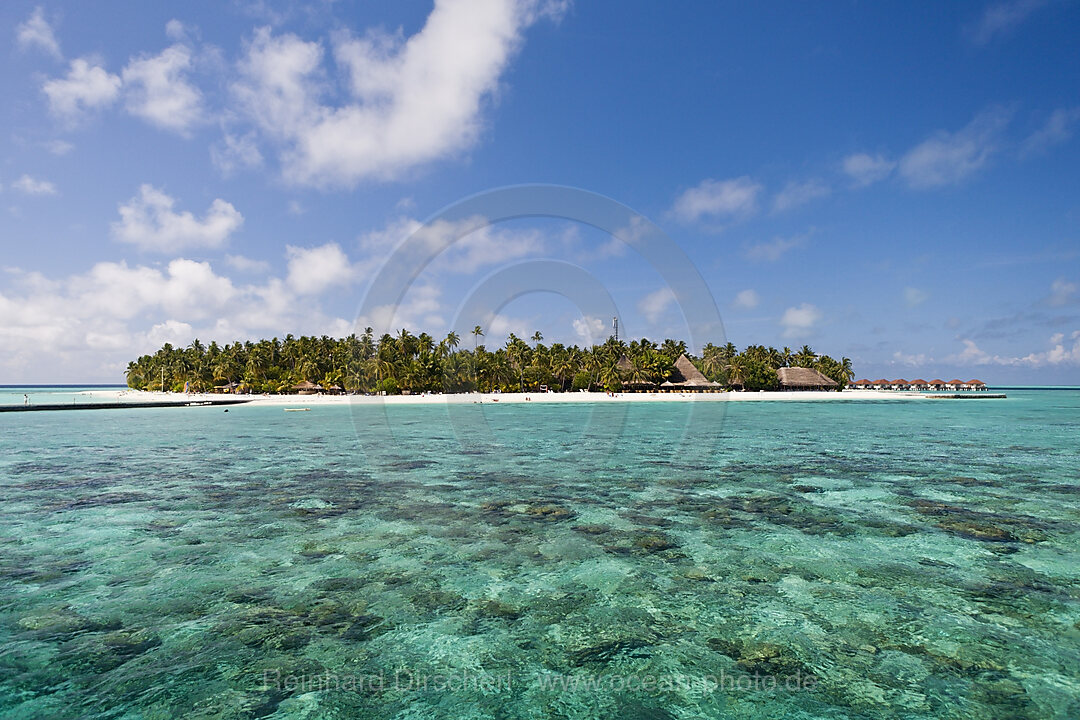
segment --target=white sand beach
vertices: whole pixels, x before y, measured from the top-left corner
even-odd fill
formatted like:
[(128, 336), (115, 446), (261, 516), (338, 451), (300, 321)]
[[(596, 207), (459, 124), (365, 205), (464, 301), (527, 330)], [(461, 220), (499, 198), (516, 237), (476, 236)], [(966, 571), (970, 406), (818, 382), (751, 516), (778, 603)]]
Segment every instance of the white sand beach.
[(135, 403), (173, 400), (192, 402), (226, 398), (250, 399), (252, 405), (275, 405), (291, 407), (303, 407), (346, 405), (426, 405), (479, 403), (488, 404), (549, 403), (671, 402), (759, 402), (763, 401), (810, 402), (908, 401), (927, 399), (928, 394), (916, 392), (871, 390), (768, 392), (729, 392), (707, 393), (678, 392), (666, 393), (617, 393), (613, 395), (600, 392), (465, 393), (461, 394), (431, 393), (391, 396), (313, 395), (239, 395), (167, 393), (129, 390), (121, 391), (103, 391), (88, 392), (96, 401), (127, 402)]

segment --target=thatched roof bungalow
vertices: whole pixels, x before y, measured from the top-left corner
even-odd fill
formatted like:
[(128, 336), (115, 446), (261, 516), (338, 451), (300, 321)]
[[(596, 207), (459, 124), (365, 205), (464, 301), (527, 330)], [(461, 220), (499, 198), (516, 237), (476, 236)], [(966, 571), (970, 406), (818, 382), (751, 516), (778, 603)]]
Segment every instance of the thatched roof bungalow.
[(624, 354), (622, 354), (616, 364), (616, 368), (621, 376), (623, 389), (633, 391), (639, 391), (656, 389), (655, 383), (647, 381), (641, 382), (633, 382), (629, 378), (636, 368), (631, 360)]
[(871, 389), (874, 383), (867, 379), (861, 379), (851, 384), (854, 389)]
[(894, 390), (907, 390), (910, 386), (907, 380), (900, 378), (902, 379), (897, 379), (890, 382), (890, 388)]
[(839, 388), (839, 383), (814, 369), (797, 367), (790, 368), (779, 368), (777, 372), (780, 389), (787, 391), (812, 390), (833, 390)]
[(721, 388), (720, 384), (709, 381), (693, 364), (683, 353), (676, 361), (667, 381), (661, 384), (661, 388), (668, 390), (699, 391), (708, 391)]
[(979, 379), (973, 379), (968, 381), (965, 385), (966, 389), (977, 391), (983, 391), (987, 390), (987, 385)]
[(923, 379), (915, 379), (909, 382), (910, 389), (915, 390), (924, 390), (928, 389), (928, 383)]
[(324, 387), (306, 380), (293, 386), (291, 389), (301, 395), (311, 395), (322, 391)]
[(939, 379), (936, 379), (929, 381), (928, 385), (931, 390), (940, 391), (945, 389), (945, 382)]

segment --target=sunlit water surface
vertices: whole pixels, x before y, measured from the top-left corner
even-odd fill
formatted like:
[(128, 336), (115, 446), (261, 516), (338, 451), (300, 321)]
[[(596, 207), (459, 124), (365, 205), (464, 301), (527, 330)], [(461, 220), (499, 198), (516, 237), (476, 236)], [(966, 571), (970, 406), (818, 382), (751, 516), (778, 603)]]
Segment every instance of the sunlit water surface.
[(1008, 400), (906, 402), (698, 404), (690, 417), (685, 403), (474, 406), (452, 421), (441, 407), (321, 408), (298, 414), (262, 407), (0, 414), (0, 718), (970, 718), (1070, 718), (1080, 716), (1080, 391), (1010, 391)]

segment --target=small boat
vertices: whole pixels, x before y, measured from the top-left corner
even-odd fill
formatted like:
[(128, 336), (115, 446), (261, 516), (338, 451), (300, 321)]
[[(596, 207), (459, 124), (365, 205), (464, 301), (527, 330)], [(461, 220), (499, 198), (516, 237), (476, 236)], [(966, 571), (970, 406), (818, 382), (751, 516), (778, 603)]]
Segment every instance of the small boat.
[(310, 408), (285, 408), (284, 412), (306, 412), (310, 411)]

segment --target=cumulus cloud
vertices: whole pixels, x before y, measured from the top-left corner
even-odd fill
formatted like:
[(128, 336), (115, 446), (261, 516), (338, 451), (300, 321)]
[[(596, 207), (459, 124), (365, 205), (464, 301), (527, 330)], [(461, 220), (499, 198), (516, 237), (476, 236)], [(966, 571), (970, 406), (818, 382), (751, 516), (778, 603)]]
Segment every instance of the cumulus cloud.
[(664, 287), (646, 295), (639, 301), (638, 306), (639, 311), (643, 314), (649, 323), (656, 323), (667, 310), (676, 300), (674, 293), (669, 287)]
[(81, 57), (71, 61), (67, 77), (47, 80), (42, 87), (48, 99), (51, 112), (58, 117), (70, 121), (78, 119), (87, 112), (106, 107), (115, 102), (120, 92), (122, 82), (119, 76), (108, 73), (103, 67)]
[(57, 194), (57, 190), (54, 184), (49, 181), (35, 179), (28, 175), (24, 174), (17, 180), (12, 183), (11, 187), (25, 194), (38, 196), (45, 195), (53, 195)]
[(905, 304), (909, 307), (915, 307), (925, 302), (929, 297), (929, 293), (921, 289), (913, 287), (905, 287), (903, 292)]
[(332, 287), (350, 284), (357, 278), (357, 272), (340, 246), (335, 243), (329, 243), (318, 247), (306, 248), (287, 246), (288, 270), (286, 282), (294, 292), (304, 295), (319, 294)]
[(1050, 295), (1047, 300), (1048, 304), (1055, 306), (1060, 306), (1066, 304), (1077, 291), (1077, 284), (1069, 282), (1064, 278), (1057, 278), (1051, 285), (1051, 290)]
[(229, 203), (221, 199), (214, 199), (201, 221), (189, 211), (174, 211), (175, 199), (148, 184), (143, 184), (137, 195), (119, 206), (120, 220), (112, 224), (113, 237), (122, 242), (133, 244), (144, 250), (162, 252), (169, 252), (192, 247), (221, 247), (243, 223), (243, 216)]
[(283, 174), (288, 182), (321, 186), (352, 186), (363, 179), (393, 179), (414, 168), (469, 148), (481, 132), (484, 104), (495, 96), (499, 81), (521, 43), (523, 30), (543, 14), (539, 4), (525, 0), (439, 0), (421, 30), (407, 39), (399, 32), (376, 31), (359, 38), (343, 31), (332, 37), (332, 52), (336, 65), (344, 70), (349, 99), (338, 105), (324, 104), (324, 45), (290, 34), (274, 35), (269, 28), (259, 29), (249, 43), (241, 67), (242, 78), (233, 91), (253, 122), (282, 147)]
[(395, 248), (413, 235), (432, 261), (431, 269), (436, 272), (441, 271), (470, 274), (486, 267), (545, 253), (547, 247), (544, 234), (536, 229), (515, 229), (492, 225), (485, 217), (477, 216), (455, 221), (441, 220), (426, 224), (405, 216), (392, 220), (383, 228), (372, 231), (360, 237), (360, 245), (371, 257), (373, 262), (384, 259)]
[(211, 160), (223, 175), (227, 176), (240, 169), (247, 169), (259, 167), (263, 164), (263, 157), (258, 147), (254, 133), (249, 133), (242, 135), (234, 135), (230, 133), (225, 133), (221, 141), (210, 148)]
[(933, 360), (923, 353), (913, 354), (907, 354), (897, 350), (893, 355), (893, 363), (916, 367), (920, 367), (926, 365)]
[(964, 128), (954, 133), (940, 131), (906, 153), (900, 160), (899, 173), (912, 188), (928, 188), (958, 183), (985, 166), (994, 153), (999, 149), (1002, 132), (1010, 120), (1011, 114), (1001, 109), (991, 109), (979, 114)]
[(781, 212), (799, 207), (820, 198), (828, 196), (832, 189), (823, 181), (816, 179), (811, 179), (800, 182), (790, 182), (775, 197), (773, 203), (773, 212)]
[(721, 181), (710, 179), (703, 180), (698, 186), (686, 190), (675, 202), (673, 212), (677, 218), (685, 222), (693, 222), (705, 217), (714, 218), (724, 218), (748, 216), (756, 211), (758, 198), (763, 189), (762, 185), (747, 176)]
[(266, 261), (253, 259), (240, 255), (226, 255), (225, 260), (226, 264), (239, 272), (253, 274), (263, 274), (269, 272), (270, 268), (270, 264)]
[(896, 167), (897, 163), (879, 154), (874, 156), (864, 153), (848, 155), (842, 162), (843, 171), (851, 178), (854, 187), (864, 187), (882, 180), (888, 177)]
[(748, 309), (752, 309), (758, 306), (760, 302), (759, 294), (754, 289), (747, 289), (739, 292), (736, 296), (734, 302), (734, 306), (738, 308)]
[(192, 127), (202, 121), (202, 96), (199, 90), (187, 80), (186, 74), (192, 64), (191, 49), (182, 44), (176, 44), (153, 56), (143, 56), (130, 60), (122, 72), (122, 80), (125, 90), (125, 104), (128, 112), (156, 126), (187, 136)]
[(103, 262), (82, 273), (54, 280), (35, 273), (11, 270), (0, 299), (0, 368), (0, 372), (18, 382), (98, 379), (119, 381), (125, 364), (141, 354), (154, 351), (165, 341), (184, 346), (195, 337), (230, 342), (237, 339), (255, 339), (284, 332), (344, 335), (350, 330), (349, 322), (324, 314), (314, 297), (298, 295), (281, 279), (270, 278), (260, 285), (240, 285), (214, 271), (209, 263), (179, 258), (168, 262), (164, 268)]
[(24, 50), (34, 48), (41, 50), (59, 60), (63, 57), (52, 27), (45, 18), (43, 10), (40, 6), (34, 9), (28, 19), (16, 28), (16, 38), (18, 46)]
[(45, 149), (52, 154), (58, 156), (64, 156), (73, 150), (75, 146), (71, 143), (63, 140), (55, 139), (57, 140), (48, 141), (44, 143)]
[(780, 323), (783, 328), (783, 337), (788, 338), (795, 338), (804, 337), (811, 334), (823, 317), (822, 312), (815, 306), (809, 303), (803, 303), (799, 306), (787, 308), (781, 318)]
[(960, 339), (964, 350), (945, 358), (945, 362), (958, 365), (990, 365), (1013, 366), (1037, 368), (1049, 366), (1072, 365), (1080, 365), (1080, 330), (1072, 332), (1067, 341), (1064, 333), (1056, 333), (1049, 338), (1049, 349), (1030, 353), (1024, 356), (1003, 356), (989, 353), (979, 348), (975, 342), (969, 339)]
[(985, 9), (977, 21), (966, 27), (966, 34), (971, 41), (978, 45), (983, 45), (988, 43), (996, 37), (1006, 35), (1023, 22), (1035, 11), (1047, 5), (1047, 0), (1011, 0), (992, 4)]
[(800, 247), (805, 244), (806, 239), (803, 235), (791, 238), (776, 237), (771, 241), (764, 241), (748, 246), (744, 251), (746, 258), (752, 261), (761, 262), (775, 262), (782, 258), (788, 251)]
[(605, 337), (605, 333), (608, 332), (610, 320), (606, 320), (598, 317), (586, 315), (576, 319), (572, 323), (575, 334), (579, 337), (582, 342), (590, 345), (598, 342)]
[(1080, 108), (1062, 108), (1054, 111), (1049, 117), (1044, 125), (1026, 138), (1021, 147), (1021, 154), (1027, 156), (1044, 152), (1050, 148), (1068, 141), (1072, 137), (1073, 127), (1080, 119)]

